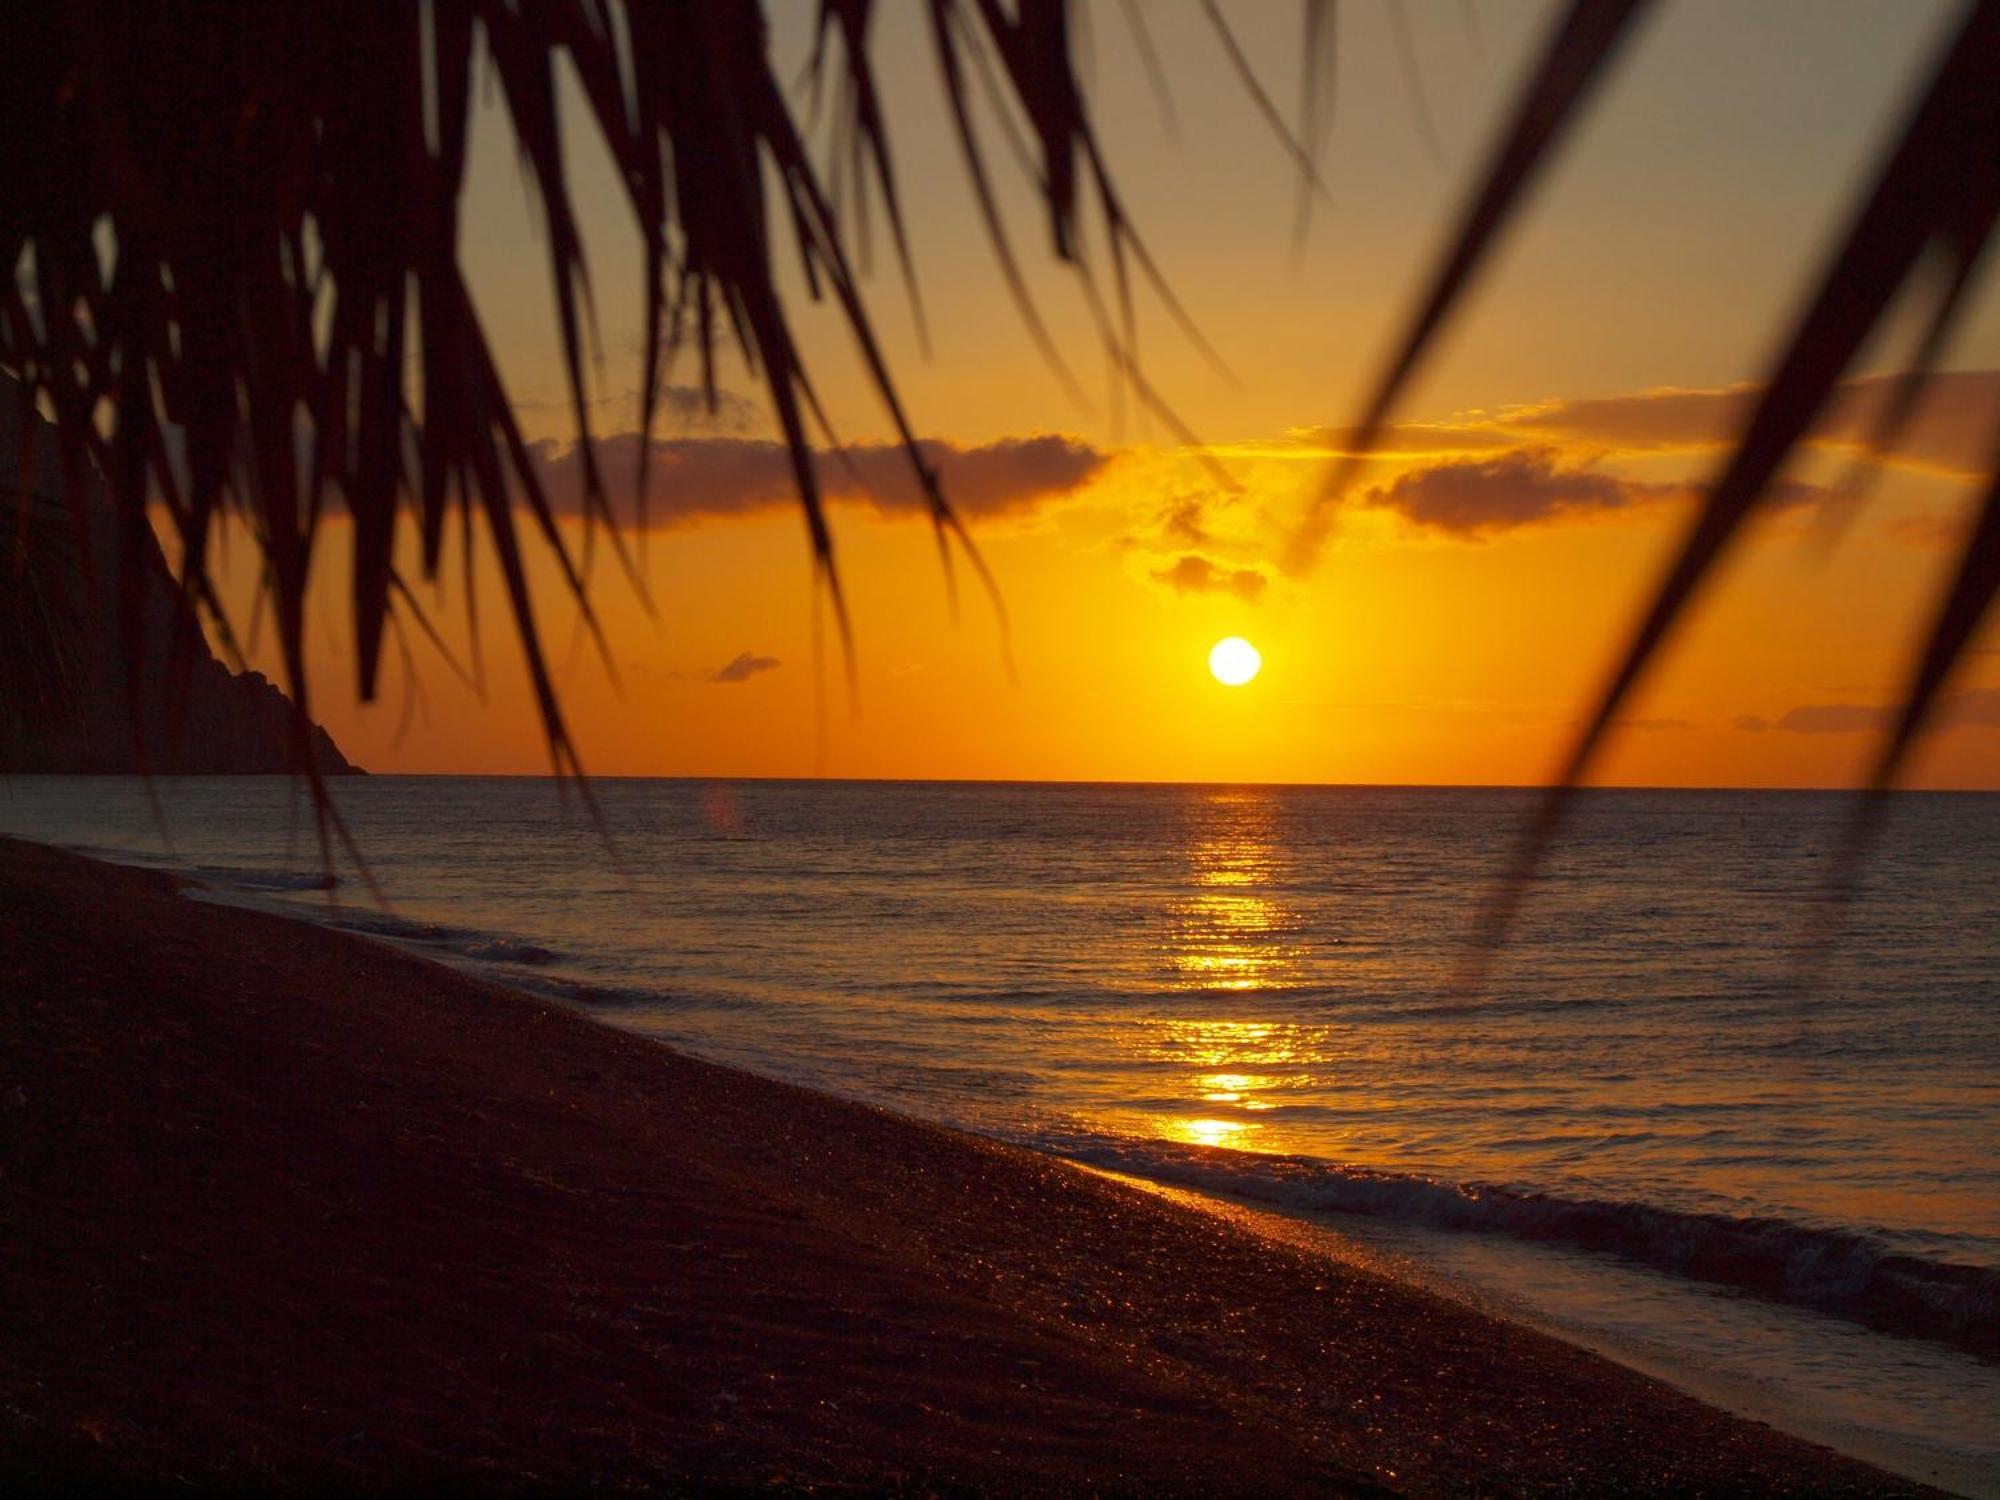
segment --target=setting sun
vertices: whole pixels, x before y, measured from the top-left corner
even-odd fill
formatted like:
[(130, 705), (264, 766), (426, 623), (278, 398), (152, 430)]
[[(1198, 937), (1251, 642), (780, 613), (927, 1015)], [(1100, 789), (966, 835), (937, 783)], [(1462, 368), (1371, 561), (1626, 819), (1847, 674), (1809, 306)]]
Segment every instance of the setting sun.
[(1428, 0), (1126, 0), (437, 0), (421, 5), (0, 0), (0, 976), (0, 1469), (40, 1486), (580, 1489), (1021, 1492), (1967, 1495), (2000, 1498), (2000, 676), (2000, 0)]
[(1208, 659), (1209, 670), (1217, 680), (1227, 686), (1241, 686), (1256, 678), (1261, 668), (1261, 655), (1253, 645), (1241, 637), (1232, 636), (1219, 641), (1211, 650)]

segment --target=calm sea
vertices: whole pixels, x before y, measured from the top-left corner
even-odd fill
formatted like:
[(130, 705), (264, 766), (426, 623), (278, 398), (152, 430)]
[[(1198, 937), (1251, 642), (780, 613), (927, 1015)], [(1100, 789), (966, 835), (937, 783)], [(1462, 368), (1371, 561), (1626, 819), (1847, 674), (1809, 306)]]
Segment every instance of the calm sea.
[(1850, 804), (1830, 794), (1608, 791), (1585, 794), (1484, 991), (1463, 996), (1450, 983), (1478, 902), (1509, 852), (1534, 794), (1511, 790), (633, 781), (595, 783), (612, 845), (544, 780), (376, 777), (339, 785), (338, 803), (389, 905), (376, 905), (345, 860), (326, 891), (306, 807), (282, 779), (163, 781), (168, 847), (136, 781), (49, 778), (0, 781), (0, 831), (193, 872), (227, 898), (267, 903), (474, 966), (702, 1055), (1052, 1150), (1091, 1164), (1332, 1223), (1474, 1295), (1765, 1415), (1968, 1490), (2000, 1488), (2000, 796), (1900, 796), (1841, 941), (1801, 988), (1796, 947)]

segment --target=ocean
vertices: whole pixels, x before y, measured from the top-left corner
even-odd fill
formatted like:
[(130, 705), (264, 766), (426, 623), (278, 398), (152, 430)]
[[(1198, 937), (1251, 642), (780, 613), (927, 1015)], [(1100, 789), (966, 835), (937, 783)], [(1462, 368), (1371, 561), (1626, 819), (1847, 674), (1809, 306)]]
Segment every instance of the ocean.
[(156, 783), (165, 832), (142, 781), (111, 778), (0, 779), (0, 831), (197, 876), (207, 894), (345, 927), (493, 975), (697, 1054), (1058, 1153), (1094, 1167), (1267, 1210), (1492, 1309), (1545, 1327), (1754, 1416), (1968, 1493), (2000, 1490), (2000, 795), (1899, 795), (1837, 942), (1805, 966), (1800, 946), (1852, 803), (1836, 793), (1588, 791), (1531, 890), (1511, 941), (1477, 994), (1453, 984), (1476, 911), (1512, 850), (1535, 793), (1508, 789), (609, 780), (592, 783), (603, 826), (544, 779), (370, 777), (336, 784), (336, 800), (381, 897), (342, 856), (329, 883), (303, 796), (283, 778), (181, 779)]

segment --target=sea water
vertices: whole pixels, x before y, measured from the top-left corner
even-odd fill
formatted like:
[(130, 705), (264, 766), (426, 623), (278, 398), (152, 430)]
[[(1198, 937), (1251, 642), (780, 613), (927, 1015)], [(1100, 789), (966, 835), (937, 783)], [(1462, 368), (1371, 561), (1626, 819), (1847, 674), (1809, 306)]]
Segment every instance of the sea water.
[(108, 779), (0, 779), (0, 831), (194, 873), (213, 889), (465, 963), (694, 1053), (1306, 1220), (1370, 1242), (1439, 1283), (1768, 1419), (1962, 1490), (2000, 1490), (2000, 795), (1899, 795), (1834, 944), (1801, 949), (1853, 804), (1842, 795), (1796, 792), (1588, 791), (1530, 888), (1506, 947), (1476, 992), (1457, 984), (1476, 915), (1511, 856), (1536, 794), (1519, 790), (944, 783), (596, 781), (598, 817), (542, 779), (366, 777), (336, 784), (335, 802), (380, 898), (344, 853), (323, 864), (308, 803), (285, 779), (159, 781)]

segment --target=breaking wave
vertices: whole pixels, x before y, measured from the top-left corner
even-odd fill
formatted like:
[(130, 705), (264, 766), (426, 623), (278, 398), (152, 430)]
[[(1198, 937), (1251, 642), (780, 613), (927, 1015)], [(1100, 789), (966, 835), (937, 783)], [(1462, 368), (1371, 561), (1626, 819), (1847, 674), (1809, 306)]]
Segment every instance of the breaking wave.
[(336, 876), (326, 871), (313, 872), (249, 867), (202, 865), (194, 867), (194, 873), (206, 882), (226, 884), (251, 891), (288, 892), (329, 891), (341, 884)]
[(378, 912), (343, 912), (327, 919), (330, 925), (344, 930), (442, 950), (463, 958), (494, 963), (539, 966), (555, 962), (561, 956), (554, 950), (519, 938)]
[(1307, 1158), (1268, 1156), (1166, 1142), (1091, 1136), (1042, 1143), (1079, 1162), (1126, 1174), (1287, 1209), (1380, 1217), (1448, 1230), (1504, 1233), (1523, 1239), (1618, 1255), (1677, 1276), (1735, 1287), (1772, 1301), (1805, 1307), (1902, 1336), (1939, 1340), (1988, 1359), (2000, 1359), (2000, 1270), (1937, 1260), (1893, 1250), (1865, 1233), (1782, 1220), (1679, 1211), (1636, 1201), (1568, 1197), (1504, 1186), (1348, 1167)]

